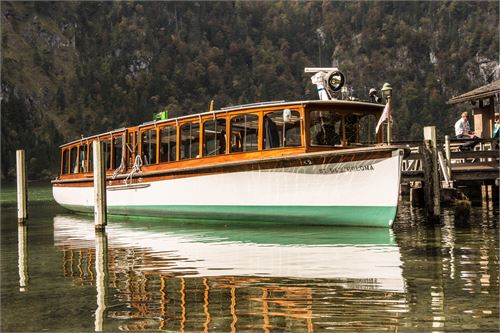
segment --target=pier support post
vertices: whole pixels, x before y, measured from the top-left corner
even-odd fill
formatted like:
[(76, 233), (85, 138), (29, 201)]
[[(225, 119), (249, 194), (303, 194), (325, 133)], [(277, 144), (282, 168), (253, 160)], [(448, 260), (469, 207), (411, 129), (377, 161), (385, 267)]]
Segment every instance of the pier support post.
[(17, 197), (18, 219), (18, 224), (24, 224), (27, 218), (27, 184), (26, 177), (25, 154), (25, 150), (16, 150), (16, 165), (17, 187)]
[(449, 135), (446, 135), (445, 138), (445, 151), (446, 165), (448, 172), (449, 179), (451, 184), (449, 185), (453, 186), (452, 180), (451, 165), (451, 156), (450, 139)]
[(428, 217), (433, 220), (439, 219), (440, 213), (440, 186), (438, 165), (436, 131), (434, 126), (424, 127), (424, 140), (425, 146), (423, 151), (424, 155), (423, 162), (424, 160), (424, 176), (425, 180), (424, 187), (425, 185), (424, 191), (426, 199), (425, 206), (426, 204), (426, 213)]
[(101, 142), (97, 140), (93, 142), (93, 159), (94, 181), (94, 208), (95, 230), (98, 231), (103, 231), (107, 222), (107, 213), (106, 190), (106, 174), (104, 162), (103, 157), (103, 146)]

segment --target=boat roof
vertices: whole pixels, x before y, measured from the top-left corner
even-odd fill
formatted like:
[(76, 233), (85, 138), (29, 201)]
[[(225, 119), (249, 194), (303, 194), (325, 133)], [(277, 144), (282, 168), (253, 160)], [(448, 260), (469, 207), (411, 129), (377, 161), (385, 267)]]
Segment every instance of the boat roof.
[[(318, 105), (325, 106), (329, 105), (346, 106), (355, 106), (361, 109), (368, 109), (377, 108), (381, 109), (385, 106), (381, 104), (362, 101), (344, 100), (314, 100), (292, 101), (287, 101), (281, 100), (279, 101), (260, 102), (255, 103), (224, 107), (218, 110), (203, 112), (162, 120), (145, 122), (136, 126), (130, 126), (140, 128), (155, 124), (160, 124), (174, 121), (177, 122), (188, 118), (201, 117), (208, 115), (214, 115), (226, 113), (232, 111), (240, 111), (252, 109), (259, 109), (284, 106), (303, 105)], [(124, 127), (110, 131), (86, 137), (85, 137), (60, 145), (60, 148), (76, 143), (93, 139), (98, 137), (110, 135), (126, 130), (129, 127)]]

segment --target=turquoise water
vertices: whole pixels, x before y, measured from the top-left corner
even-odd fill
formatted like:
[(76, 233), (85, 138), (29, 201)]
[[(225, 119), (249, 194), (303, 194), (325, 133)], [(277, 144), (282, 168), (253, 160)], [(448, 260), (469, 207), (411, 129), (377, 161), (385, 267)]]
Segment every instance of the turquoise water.
[(398, 332), (499, 331), (499, 262), (498, 203), (485, 203), (472, 209), (468, 218), (455, 219), (454, 209), (444, 209), (441, 225), (429, 225), (419, 209), (410, 208), (404, 201), (399, 208), (395, 229), (305, 226), (253, 226), (211, 223), (207, 221), (179, 220), (164, 221), (111, 218), (104, 234), (96, 235), (91, 217), (67, 212), (52, 201), (48, 184), (31, 184), (29, 219), (25, 228), (17, 226), (14, 187), (3, 187), (1, 195), (1, 331), (129, 331), (222, 332), (251, 331), (320, 332), (329, 331), (368, 332), (383, 331)]

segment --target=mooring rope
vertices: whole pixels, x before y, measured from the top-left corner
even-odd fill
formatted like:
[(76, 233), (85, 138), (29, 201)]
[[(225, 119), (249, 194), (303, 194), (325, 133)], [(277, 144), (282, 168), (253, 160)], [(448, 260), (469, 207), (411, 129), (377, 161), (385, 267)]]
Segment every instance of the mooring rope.
[(140, 155), (136, 155), (135, 161), (131, 171), (124, 180), (125, 184), (127, 184), (128, 180), (131, 179), (132, 179), (134, 173), (142, 171), (141, 170), (141, 168), (143, 164), (142, 159)]

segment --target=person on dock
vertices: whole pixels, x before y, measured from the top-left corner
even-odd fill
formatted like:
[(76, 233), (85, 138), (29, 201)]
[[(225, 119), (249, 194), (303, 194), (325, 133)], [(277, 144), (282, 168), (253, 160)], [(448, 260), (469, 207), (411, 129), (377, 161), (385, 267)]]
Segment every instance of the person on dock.
[(495, 118), (493, 134), (492, 138), (495, 139), (496, 139), (495, 148), (495, 149), (499, 149), (500, 130), (500, 113), (495, 113), (494, 116)]
[[(470, 125), (468, 119), (468, 112), (463, 112), (460, 119), (455, 123), (455, 134), (458, 139), (476, 139), (480, 138), (475, 134), (475, 132), (470, 130)], [(472, 150), (478, 142), (477, 140), (472, 140), (461, 145), (459, 149), (463, 151), (466, 150)]]

